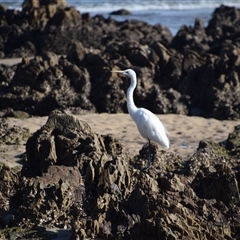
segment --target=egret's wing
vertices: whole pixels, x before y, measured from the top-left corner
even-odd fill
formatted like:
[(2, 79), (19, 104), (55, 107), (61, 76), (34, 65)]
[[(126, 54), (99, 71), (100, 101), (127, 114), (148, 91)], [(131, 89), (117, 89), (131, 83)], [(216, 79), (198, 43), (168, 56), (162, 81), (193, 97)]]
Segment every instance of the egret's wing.
[[(166, 135), (171, 136), (171, 135), (165, 127), (163, 124), (163, 126), (164, 130), (166, 134)], [(159, 121), (160, 121), (160, 120), (159, 119)]]
[(136, 119), (134, 119), (137, 126), (138, 130), (143, 138), (149, 139), (149, 135), (152, 130), (149, 125), (149, 117), (140, 107), (136, 113), (135, 118)]
[(157, 116), (148, 110), (143, 108), (139, 108), (137, 115), (136, 113), (137, 118), (135, 122), (136, 122), (138, 129), (141, 135), (145, 138), (153, 141), (156, 142), (162, 146), (168, 148), (169, 146), (169, 141), (167, 137), (168, 132), (161, 122)]

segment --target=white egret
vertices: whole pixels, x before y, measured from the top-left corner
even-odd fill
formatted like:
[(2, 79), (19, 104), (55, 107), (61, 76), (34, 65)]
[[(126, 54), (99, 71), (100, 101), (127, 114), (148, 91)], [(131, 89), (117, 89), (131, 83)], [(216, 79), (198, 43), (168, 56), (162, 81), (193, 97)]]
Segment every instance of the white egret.
[(163, 148), (168, 149), (169, 147), (169, 140), (167, 136), (168, 133), (166, 129), (161, 122), (157, 116), (150, 111), (144, 108), (137, 108), (134, 102), (133, 98), (133, 94), (135, 87), (136, 89), (137, 82), (136, 73), (131, 69), (126, 69), (128, 70), (118, 71), (111, 71), (113, 72), (117, 72), (122, 73), (126, 75), (131, 79), (131, 83), (127, 91), (127, 105), (128, 111), (131, 117), (136, 124), (137, 127), (139, 132), (143, 138), (147, 139), (149, 144), (149, 150), (148, 169), (151, 165), (150, 152), (150, 147), (151, 141), (153, 141), (157, 143), (163, 147)]

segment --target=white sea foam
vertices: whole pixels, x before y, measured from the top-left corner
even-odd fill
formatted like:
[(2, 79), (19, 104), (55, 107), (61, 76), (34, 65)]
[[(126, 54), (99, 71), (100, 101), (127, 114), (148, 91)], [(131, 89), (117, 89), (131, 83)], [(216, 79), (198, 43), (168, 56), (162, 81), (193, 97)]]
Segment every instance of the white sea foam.
[(233, 6), (240, 7), (240, 1), (224, 1), (218, 0), (214, 1), (200, 0), (196, 1), (192, 0), (190, 1), (186, 0), (172, 1), (156, 1), (152, 0), (144, 1), (131, 0), (119, 1), (88, 1), (68, 1), (69, 5), (76, 6), (80, 11), (89, 12), (109, 12), (117, 10), (121, 8), (127, 9), (131, 11), (138, 11), (161, 10), (181, 10), (188, 9), (215, 8), (222, 4), (229, 6)]
[[(232, 6), (240, 7), (240, 1), (238, 0), (223, 1), (223, 0), (175, 0), (170, 1), (166, 0), (146, 0), (144, 1), (138, 0), (82, 0), (76, 1), (78, 0), (68, 0), (67, 2), (69, 6), (73, 6), (77, 7), (79, 11), (86, 12), (108, 12), (117, 10), (123, 8), (133, 11), (157, 10), (177, 10), (190, 9), (211, 8), (215, 8), (222, 4)], [(12, 8), (21, 8), (22, 0), (18, 0), (14, 1), (10, 0), (5, 0), (0, 2)]]
[[(136, 0), (68, 0), (67, 2), (69, 6), (74, 6), (82, 13), (86, 12), (90, 12), (93, 17), (97, 14), (102, 14), (105, 18), (109, 17), (110, 12), (118, 10), (122, 8), (129, 10), (132, 14), (125, 16), (112, 16), (115, 20), (121, 21), (135, 19), (147, 22), (148, 23), (154, 25), (159, 23), (168, 27), (171, 31), (174, 36), (182, 25), (193, 25), (196, 17), (202, 18), (206, 26), (211, 16), (211, 15), (215, 8), (220, 6), (222, 4), (229, 6), (234, 6), (240, 8), (240, 0), (229, 0), (231, 1), (223, 0), (175, 0), (171, 1), (165, 0), (146, 0), (144, 1)], [(4, 2), (8, 7), (17, 9), (21, 9), (22, 0), (13, 1), (9, 0), (4, 0)]]

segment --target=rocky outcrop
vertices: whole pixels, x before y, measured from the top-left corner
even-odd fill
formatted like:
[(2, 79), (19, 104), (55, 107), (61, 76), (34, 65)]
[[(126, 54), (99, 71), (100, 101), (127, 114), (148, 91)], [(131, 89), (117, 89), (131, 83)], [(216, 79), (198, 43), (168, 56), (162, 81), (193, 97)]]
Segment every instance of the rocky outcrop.
[(132, 13), (126, 9), (120, 9), (115, 11), (114, 11), (109, 14), (111, 15), (129, 15)]
[(100, 135), (93, 132), (87, 123), (76, 119), (71, 113), (100, 112), (126, 112), (126, 91), (129, 85), (129, 79), (111, 72), (111, 70), (131, 68), (136, 71), (138, 78), (138, 86), (134, 95), (136, 104), (147, 108), (156, 113), (173, 113), (193, 115), (223, 119), (236, 119), (240, 117), (239, 74), (239, 24), (240, 10), (233, 7), (221, 6), (215, 10), (206, 28), (200, 19), (196, 19), (194, 26), (183, 26), (174, 37), (166, 27), (160, 25), (152, 26), (140, 21), (127, 21), (120, 23), (110, 18), (105, 19), (101, 16), (91, 17), (89, 13), (83, 14), (71, 7), (64, 1), (24, 1), (22, 11), (6, 9), (0, 4), (0, 57), (22, 57), (22, 63), (12, 66), (0, 65), (0, 116), (6, 116), (26, 118), (30, 115), (50, 115), (44, 126), (31, 136), (29, 130), (17, 126), (9, 127), (7, 121), (1, 118), (0, 125), (0, 144), (16, 144), (26, 141), (26, 155), (22, 169), (0, 165), (0, 229), (11, 229), (0, 233), (2, 239), (29, 238), (28, 230), (35, 226), (50, 227), (72, 228), (72, 239), (100, 238), (119, 239), (239, 239), (239, 208), (240, 200), (239, 190), (240, 180), (239, 164), (240, 154), (240, 127), (236, 126), (225, 142), (219, 143), (201, 141), (193, 155), (183, 159), (178, 155), (161, 150), (154, 143), (151, 147), (153, 167), (147, 171), (143, 170), (149, 153), (147, 145), (143, 146), (138, 155), (131, 159), (120, 142), (110, 135)]
[(23, 128), (19, 127), (21, 126), (17, 126), (9, 127), (6, 118), (0, 118), (0, 144), (19, 144), (25, 142), (29, 138), (30, 134), (29, 129)]
[[(68, 7), (66, 3), (41, 1), (35, 6), (32, 1), (25, 1), (23, 11), (9, 10), (1, 6), (0, 46), (1, 56), (10, 57), (23, 57), (22, 63), (11, 67), (0, 65), (0, 111), (6, 112), (11, 108), (12, 112), (21, 111), (34, 115), (49, 115), (53, 109), (68, 109), (74, 113), (83, 113), (87, 111), (116, 113), (117, 112), (126, 112), (125, 96), (129, 81), (117, 75), (110, 73), (112, 69), (122, 69), (131, 68), (136, 71), (139, 83), (134, 95), (137, 105), (146, 107), (156, 113), (172, 113), (192, 115), (222, 119), (239, 119), (239, 100), (239, 51), (238, 32), (239, 10), (233, 7), (221, 6), (215, 10), (206, 28), (201, 19), (196, 19), (194, 26), (183, 26), (173, 38), (167, 27), (159, 25), (152, 26), (146, 23), (134, 20), (122, 22), (118, 22), (110, 18), (106, 19), (99, 15), (91, 18), (90, 14), (82, 14), (72, 7)], [(33, 60), (27, 59), (28, 55), (34, 55)], [(40, 14), (44, 20), (40, 20)]]
[[(2, 84), (2, 88), (6, 93), (1, 96), (1, 109), (12, 108), (15, 110), (22, 110), (35, 115), (48, 115), (53, 109), (69, 107), (73, 112), (85, 112), (83, 110), (94, 111), (94, 106), (89, 100), (91, 87), (90, 82), (90, 77), (88, 71), (85, 69), (80, 70), (78, 66), (69, 62), (64, 58), (60, 58), (55, 54), (51, 52), (45, 52), (40, 56), (38, 56), (31, 60), (25, 58), (17, 68), (14, 75), (10, 74), (6, 76), (12, 77), (11, 80), (7, 79)], [(5, 74), (5, 68), (2, 73)]]
[(169, 44), (171, 40), (172, 36), (170, 32), (167, 28), (160, 25), (155, 27), (145, 23), (136, 21), (132, 21), (120, 24), (116, 21), (110, 18), (106, 19), (99, 15), (94, 17), (87, 13), (82, 14), (73, 7), (69, 7), (65, 1), (35, 1), (25, 0), (23, 4), (22, 11), (6, 9), (2, 4), (1, 8), (0, 20), (1, 24), (0, 29), (0, 49), (2, 57), (21, 57), (39, 54), (45, 51), (52, 51), (58, 54), (67, 54), (70, 46), (73, 40), (80, 41), (86, 47), (92, 47), (104, 50), (106, 45), (114, 40), (120, 41), (131, 40), (145, 44), (150, 43), (153, 39), (158, 40), (163, 40), (164, 43)]
[[(110, 135), (99, 135), (93, 132), (88, 124), (77, 119), (69, 113), (54, 110), (50, 115), (45, 125), (29, 138), (26, 145), (27, 159), (21, 171), (1, 165), (0, 169), (1, 207), (1, 228), (19, 226), (28, 229), (35, 226), (68, 228), (72, 228), (72, 239), (96, 238), (147, 239), (179, 239), (183, 237), (190, 239), (238, 239), (239, 229), (239, 204), (240, 200), (239, 189), (240, 178), (239, 167), (239, 125), (223, 144), (201, 141), (194, 154), (186, 159), (168, 151), (160, 150), (156, 144), (151, 144), (152, 163), (153, 167), (146, 171), (144, 167), (149, 155), (149, 147), (147, 143), (134, 158), (130, 159), (121, 143)], [(24, 232), (19, 230), (23, 238), (29, 231)]]

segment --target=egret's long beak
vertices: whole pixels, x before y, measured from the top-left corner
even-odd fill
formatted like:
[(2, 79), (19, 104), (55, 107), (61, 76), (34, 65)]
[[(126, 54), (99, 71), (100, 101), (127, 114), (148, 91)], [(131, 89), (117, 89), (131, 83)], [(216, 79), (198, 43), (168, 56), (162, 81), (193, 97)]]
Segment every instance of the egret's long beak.
[(113, 72), (120, 73), (124, 73), (124, 71), (119, 70), (117, 71), (110, 71)]

